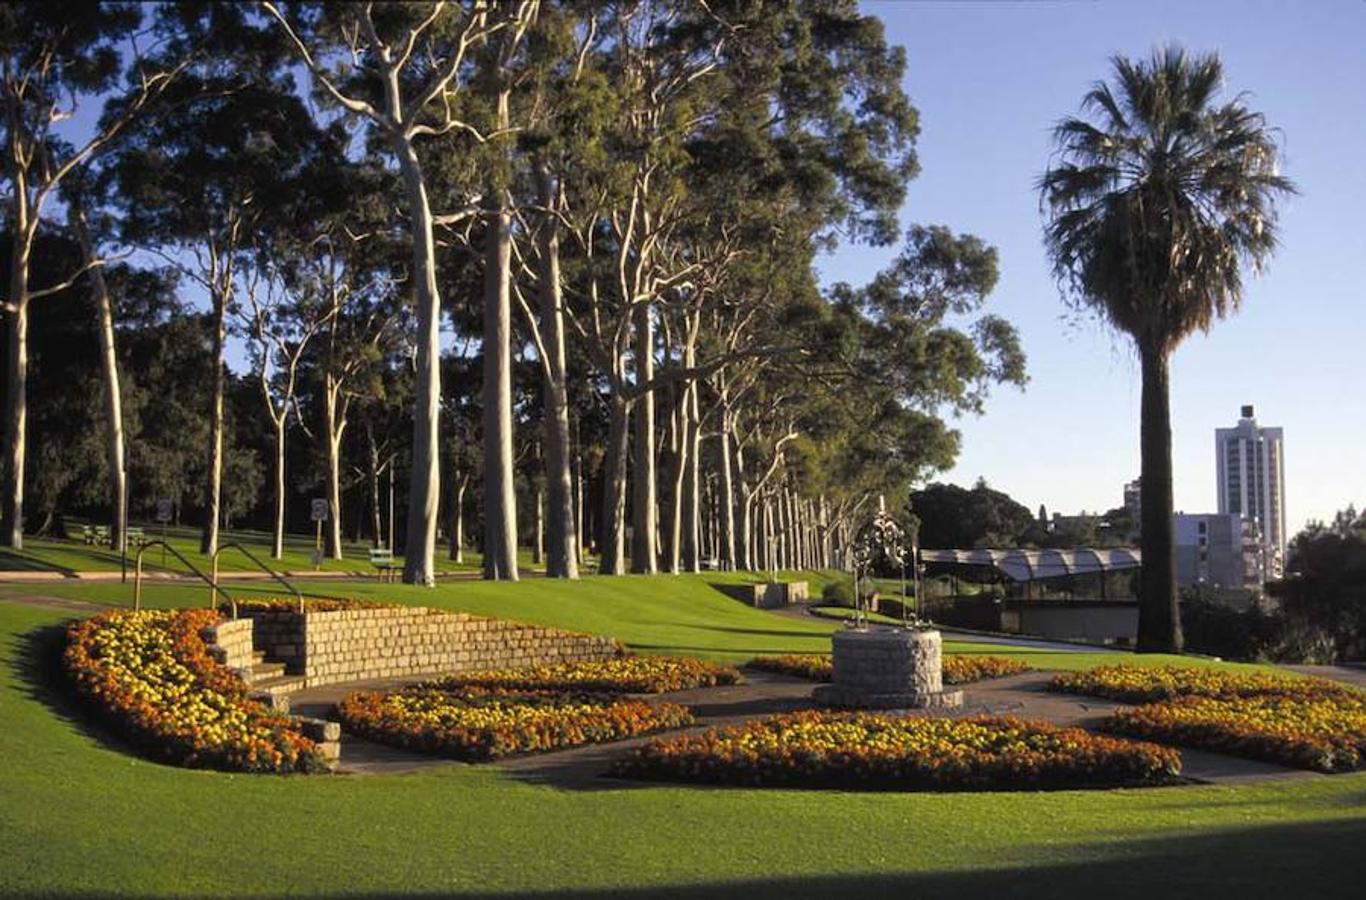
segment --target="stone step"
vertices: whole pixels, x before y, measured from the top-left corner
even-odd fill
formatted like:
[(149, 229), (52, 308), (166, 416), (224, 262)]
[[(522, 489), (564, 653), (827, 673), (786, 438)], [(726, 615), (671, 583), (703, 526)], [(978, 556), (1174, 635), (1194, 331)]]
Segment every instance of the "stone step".
[(270, 679), (277, 678), (285, 674), (286, 668), (285, 663), (275, 662), (257, 662), (249, 667), (247, 679), (253, 686)]
[(264, 663), (267, 661), (266, 656), (266, 651), (262, 650), (254, 650), (252, 654), (253, 662), (257, 664)]
[(300, 676), (281, 675), (252, 683), (248, 697), (263, 703), (275, 711), (288, 713), (290, 706), (289, 695), (305, 687), (306, 679)]

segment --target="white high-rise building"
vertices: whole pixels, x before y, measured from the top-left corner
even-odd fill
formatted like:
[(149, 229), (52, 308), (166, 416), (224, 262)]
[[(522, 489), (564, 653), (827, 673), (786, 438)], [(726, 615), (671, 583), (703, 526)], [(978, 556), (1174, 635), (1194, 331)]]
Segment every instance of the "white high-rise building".
[(1219, 514), (1234, 514), (1253, 524), (1261, 540), (1266, 558), (1262, 568), (1268, 578), (1279, 579), (1283, 574), (1286, 551), (1283, 432), (1281, 428), (1260, 427), (1255, 419), (1253, 405), (1241, 407), (1241, 416), (1236, 427), (1216, 429), (1216, 451), (1218, 507)]

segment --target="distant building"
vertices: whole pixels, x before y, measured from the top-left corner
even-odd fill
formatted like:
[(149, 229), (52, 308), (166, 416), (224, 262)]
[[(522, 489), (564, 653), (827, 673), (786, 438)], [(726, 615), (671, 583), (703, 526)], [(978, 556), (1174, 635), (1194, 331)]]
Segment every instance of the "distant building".
[(1123, 490), (1123, 507), (1130, 513), (1133, 520), (1137, 523), (1141, 518), (1141, 478), (1137, 478), (1125, 484)]
[(1254, 523), (1235, 514), (1194, 514), (1178, 513), (1173, 517), (1177, 579), (1180, 585), (1204, 585), (1218, 589), (1258, 589), (1266, 579), (1264, 558), (1265, 554), (1260, 534)]
[(1278, 427), (1260, 427), (1255, 419), (1253, 405), (1244, 405), (1236, 427), (1216, 429), (1217, 502), (1220, 514), (1235, 515), (1252, 524), (1259, 537), (1264, 558), (1263, 569), (1267, 578), (1278, 579), (1283, 575), (1286, 551), (1283, 430)]

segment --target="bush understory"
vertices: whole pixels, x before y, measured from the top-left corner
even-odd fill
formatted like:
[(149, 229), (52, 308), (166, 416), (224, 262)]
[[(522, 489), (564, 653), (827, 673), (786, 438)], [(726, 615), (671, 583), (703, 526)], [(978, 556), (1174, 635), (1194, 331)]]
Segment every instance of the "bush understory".
[(1174, 782), (1181, 769), (1178, 752), (1153, 744), (1094, 735), (1083, 730), (1005, 717), (961, 719), (811, 711), (777, 716), (734, 727), (711, 729), (701, 734), (655, 739), (613, 765), (613, 775), (632, 778), (756, 786), (787, 786), (883, 790), (1024, 790), (1154, 785)]

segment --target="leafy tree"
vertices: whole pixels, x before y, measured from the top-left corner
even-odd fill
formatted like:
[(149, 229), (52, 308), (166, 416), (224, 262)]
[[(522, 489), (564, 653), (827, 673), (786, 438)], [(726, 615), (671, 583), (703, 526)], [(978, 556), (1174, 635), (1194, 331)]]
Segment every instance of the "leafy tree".
[(418, 337), (413, 443), (404, 581), (435, 585), (434, 553), (440, 486), (440, 303), (433, 232), (434, 218), (426, 179), (415, 141), (467, 129), (483, 136), (460, 112), (457, 102), (469, 79), (473, 52), (500, 30), (524, 28), (536, 5), (526, 1), (491, 14), (488, 5), (410, 4), (363, 4), (295, 5), (298, 16), (291, 20), (274, 2), (262, 4), (290, 38), (297, 53), (310, 70), (319, 93), (370, 127), (397, 164), (402, 178), (410, 227)]
[(1279, 598), (1285, 615), (1309, 625), (1327, 635), (1332, 642), (1336, 661), (1358, 660), (1366, 656), (1366, 519), (1351, 506), (1337, 514), (1331, 526), (1313, 522), (1290, 543), (1288, 577), (1271, 586), (1272, 593)]
[(986, 546), (1012, 546), (1018, 543), (1020, 537), (1033, 527), (1034, 519), (1027, 508), (1003, 492), (991, 488), (984, 480), (980, 479), (971, 489), (944, 483), (933, 483), (910, 493), (910, 507), (920, 519), (921, 546), (938, 549), (962, 549)]
[(1092, 310), (1135, 342), (1142, 370), (1141, 426), (1143, 563), (1138, 650), (1175, 651), (1183, 646), (1175, 577), (1168, 359), (1184, 338), (1236, 310), (1243, 296), (1242, 267), (1261, 268), (1276, 246), (1276, 201), (1294, 188), (1278, 171), (1278, 154), (1271, 127), (1239, 97), (1220, 103), (1223, 69), (1217, 55), (1191, 55), (1171, 45), (1142, 60), (1114, 57), (1112, 83), (1098, 82), (1083, 100), (1083, 117), (1065, 119), (1055, 129), (1056, 159), (1038, 183), (1048, 218), (1044, 240), (1064, 295), (1080, 308)]
[[(22, 548), (27, 408), (27, 331), (30, 302), (60, 292), (88, 267), (101, 263), (92, 259), (40, 287), (30, 283), (30, 265), (47, 204), (64, 182), (81, 173), (147, 105), (161, 96), (185, 63), (163, 57), (153, 61), (138, 57), (129, 75), (129, 87), (82, 145), (69, 144), (53, 128), (75, 113), (78, 106), (117, 88), (122, 65), (120, 50), (137, 30), (143, 17), (140, 5), (132, 3), (63, 4), (43, 1), (0, 4), (0, 99), (6, 111), (0, 126), (4, 149), (3, 176), (9, 184), (8, 218), (11, 235), (8, 288), (3, 307), (7, 343), (3, 443), (4, 480), (0, 494), (0, 546)], [(121, 543), (122, 535), (117, 521), (113, 541)]]

